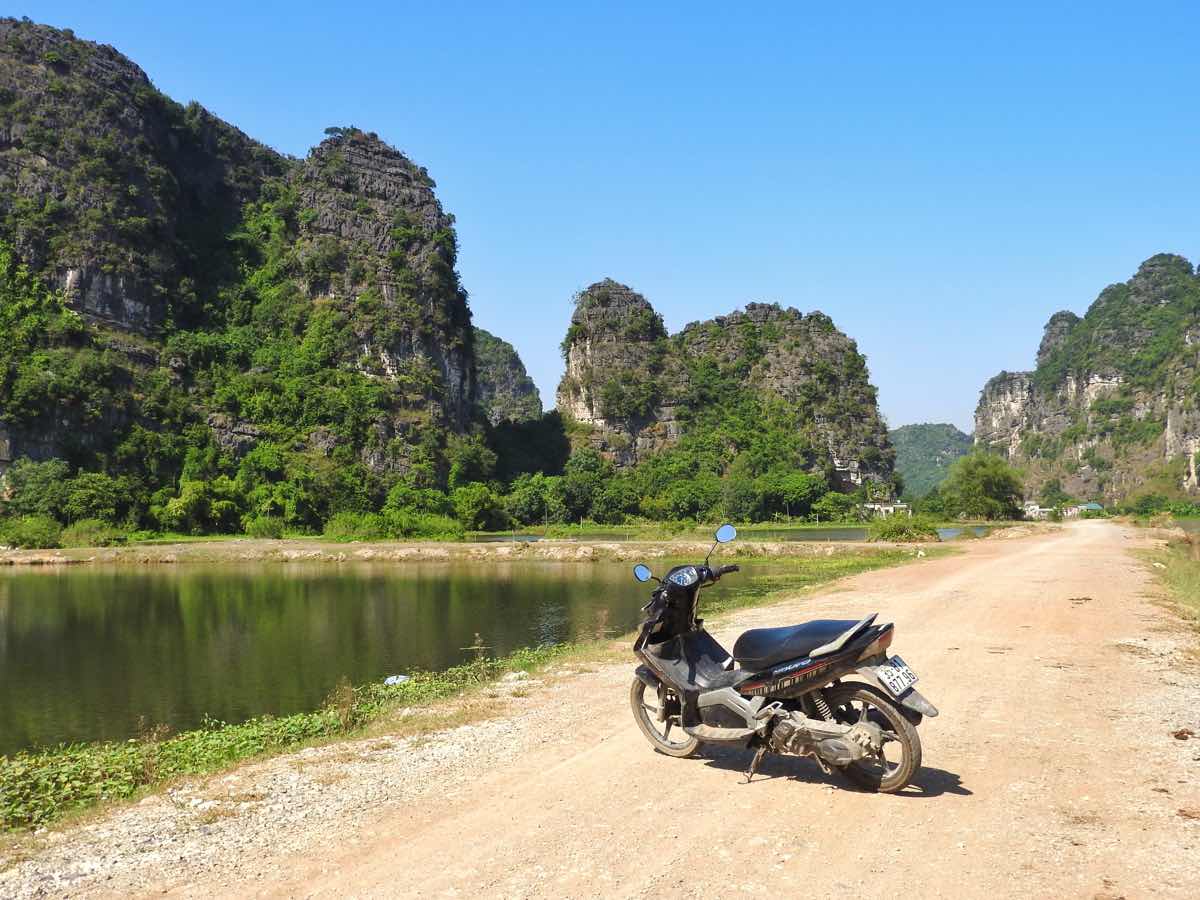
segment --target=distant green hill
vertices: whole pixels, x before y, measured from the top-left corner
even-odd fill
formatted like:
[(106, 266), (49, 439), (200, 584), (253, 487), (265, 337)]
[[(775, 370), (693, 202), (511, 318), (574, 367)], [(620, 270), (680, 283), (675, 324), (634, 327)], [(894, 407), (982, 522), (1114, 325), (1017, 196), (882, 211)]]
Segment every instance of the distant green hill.
[(942, 481), (952, 463), (971, 449), (972, 438), (950, 424), (923, 423), (904, 426), (889, 432), (889, 438), (896, 451), (895, 470), (902, 476), (906, 494), (916, 497), (922, 497)]

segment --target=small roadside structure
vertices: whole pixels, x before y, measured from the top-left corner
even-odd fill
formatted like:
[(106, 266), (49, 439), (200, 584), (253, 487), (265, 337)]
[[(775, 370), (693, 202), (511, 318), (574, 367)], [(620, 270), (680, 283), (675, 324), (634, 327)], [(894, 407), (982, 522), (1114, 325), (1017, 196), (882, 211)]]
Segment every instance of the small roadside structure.
[(1029, 520), (1045, 520), (1049, 519), (1053, 511), (1053, 507), (1045, 507), (1041, 506), (1035, 501), (1026, 501), (1023, 505), (1022, 510), (1024, 519)]

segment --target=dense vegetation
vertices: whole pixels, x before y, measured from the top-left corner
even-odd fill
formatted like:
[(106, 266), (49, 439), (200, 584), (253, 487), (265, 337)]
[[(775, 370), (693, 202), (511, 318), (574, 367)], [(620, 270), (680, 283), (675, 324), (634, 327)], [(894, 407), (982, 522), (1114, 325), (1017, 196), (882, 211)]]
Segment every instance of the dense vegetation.
[(924, 497), (932, 489), (941, 483), (953, 462), (970, 451), (972, 447), (972, 438), (950, 424), (914, 424), (900, 427), (889, 432), (889, 438), (896, 452), (896, 469), (903, 481), (905, 497), (912, 499)]

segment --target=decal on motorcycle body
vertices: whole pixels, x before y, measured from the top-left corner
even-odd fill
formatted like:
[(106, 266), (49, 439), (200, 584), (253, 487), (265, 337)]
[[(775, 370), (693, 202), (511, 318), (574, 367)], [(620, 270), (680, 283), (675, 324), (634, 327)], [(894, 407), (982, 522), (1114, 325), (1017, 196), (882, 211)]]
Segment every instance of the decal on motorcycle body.
[(785, 674), (803, 666), (811, 661), (808, 659), (803, 659), (798, 661), (778, 668), (773, 670), (772, 674), (777, 676)]

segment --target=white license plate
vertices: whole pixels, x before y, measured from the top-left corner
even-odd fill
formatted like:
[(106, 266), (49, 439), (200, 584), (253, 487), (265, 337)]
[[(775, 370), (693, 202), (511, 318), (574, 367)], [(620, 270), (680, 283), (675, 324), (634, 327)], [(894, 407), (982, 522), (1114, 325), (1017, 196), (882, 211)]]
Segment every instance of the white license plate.
[(886, 663), (876, 669), (876, 673), (887, 689), (896, 697), (900, 696), (918, 681), (918, 677), (912, 669), (908, 667), (900, 657), (894, 655)]

